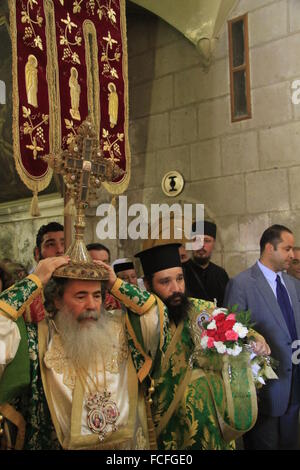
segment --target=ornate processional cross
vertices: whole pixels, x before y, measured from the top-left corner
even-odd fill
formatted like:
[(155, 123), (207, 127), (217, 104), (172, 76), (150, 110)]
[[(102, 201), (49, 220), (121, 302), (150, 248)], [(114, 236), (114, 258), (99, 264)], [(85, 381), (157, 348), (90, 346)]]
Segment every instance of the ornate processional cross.
[(104, 158), (100, 149), (99, 141), (96, 134), (95, 129), (90, 117), (88, 117), (79, 127), (76, 135), (69, 145), (68, 148), (57, 155), (48, 155), (43, 158), (56, 173), (63, 175), (66, 188), (67, 195), (74, 200), (75, 205), (78, 211), (80, 204), (87, 205), (95, 193), (96, 189), (100, 188), (102, 182), (107, 181), (111, 181), (124, 174), (124, 171), (117, 166), (116, 163)]
[[(76, 208), (75, 231), (75, 239), (69, 248), (66, 253), (73, 260), (74, 272), (74, 277), (78, 276), (78, 271), (82, 271), (83, 262), (88, 267), (89, 273), (94, 269), (90, 256), (86, 249), (84, 241), (85, 217), (85, 210), (95, 195), (96, 189), (100, 188), (102, 182), (107, 181), (111, 181), (123, 175), (124, 171), (118, 167), (116, 163), (103, 157), (93, 123), (89, 115), (88, 118), (80, 125), (74, 138), (69, 144), (67, 149), (55, 155), (48, 155), (43, 158), (56, 173), (63, 175), (66, 189), (66, 194), (69, 200), (73, 200)], [(64, 274), (64, 267), (57, 269), (57, 275), (63, 277), (70, 277), (70, 272)]]

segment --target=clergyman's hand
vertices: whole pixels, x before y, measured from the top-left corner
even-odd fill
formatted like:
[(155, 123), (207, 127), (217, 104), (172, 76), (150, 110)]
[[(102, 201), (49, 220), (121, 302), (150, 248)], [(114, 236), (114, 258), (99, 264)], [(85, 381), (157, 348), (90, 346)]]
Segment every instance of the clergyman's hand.
[(99, 260), (93, 260), (93, 262), (102, 266), (107, 270), (109, 275), (109, 279), (107, 281), (107, 289), (110, 290), (114, 284), (117, 278), (117, 277), (113, 269), (110, 265)]
[(251, 341), (250, 344), (252, 349), (255, 354), (263, 356), (270, 355), (271, 353), (271, 351), (269, 345), (264, 341), (258, 340), (256, 341)]
[(35, 274), (40, 279), (43, 285), (47, 284), (55, 270), (56, 269), (68, 263), (70, 260), (69, 256), (61, 256), (57, 257), (47, 258), (40, 261), (36, 267), (35, 271), (32, 273)]

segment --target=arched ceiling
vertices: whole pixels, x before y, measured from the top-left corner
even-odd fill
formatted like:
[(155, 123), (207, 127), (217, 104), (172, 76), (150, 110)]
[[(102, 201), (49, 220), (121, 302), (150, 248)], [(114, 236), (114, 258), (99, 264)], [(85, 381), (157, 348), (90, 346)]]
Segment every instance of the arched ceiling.
[(220, 31), (230, 12), (239, 0), (158, 0), (132, 0), (130, 1), (146, 9), (160, 17), (182, 33), (183, 35), (197, 47), (202, 58), (203, 65), (209, 65), (216, 42)]

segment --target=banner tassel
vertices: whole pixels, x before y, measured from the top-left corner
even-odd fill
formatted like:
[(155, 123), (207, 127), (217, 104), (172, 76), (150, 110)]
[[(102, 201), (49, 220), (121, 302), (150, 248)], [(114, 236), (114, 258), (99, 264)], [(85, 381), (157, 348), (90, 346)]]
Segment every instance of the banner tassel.
[(31, 202), (30, 213), (32, 217), (38, 217), (40, 216), (40, 212), (38, 202), (38, 192), (39, 191), (35, 190), (33, 192), (33, 197)]

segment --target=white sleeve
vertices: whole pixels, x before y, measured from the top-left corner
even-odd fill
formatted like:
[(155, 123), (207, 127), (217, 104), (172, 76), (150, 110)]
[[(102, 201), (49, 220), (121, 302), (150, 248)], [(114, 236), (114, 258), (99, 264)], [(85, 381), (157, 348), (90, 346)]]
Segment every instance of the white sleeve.
[(19, 328), (15, 322), (5, 317), (0, 315), (0, 379), (2, 375), (7, 364), (12, 361), (15, 356), (18, 349), (21, 337), (20, 336)]
[(156, 354), (159, 342), (160, 334), (159, 311), (157, 305), (153, 305), (148, 312), (140, 316), (140, 320), (142, 333), (146, 352), (151, 354), (152, 359), (154, 359)]

